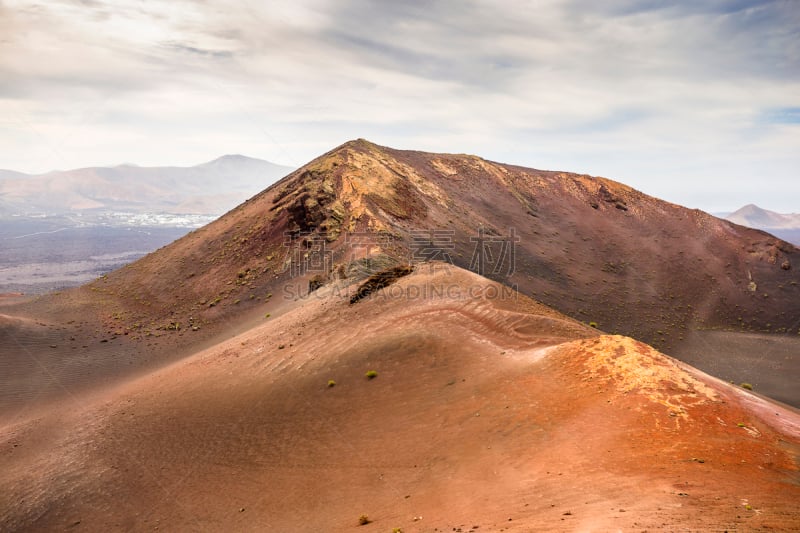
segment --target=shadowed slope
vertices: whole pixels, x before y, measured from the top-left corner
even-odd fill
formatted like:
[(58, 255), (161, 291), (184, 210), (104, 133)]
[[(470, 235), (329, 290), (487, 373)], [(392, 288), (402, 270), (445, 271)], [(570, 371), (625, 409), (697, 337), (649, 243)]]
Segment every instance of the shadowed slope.
[[(352, 531), (363, 512), (372, 520), (362, 531), (426, 531), (479, 530), (676, 529), (796, 528), (800, 523), (797, 453), (800, 442), (800, 416), (684, 366), (629, 338), (606, 336), (471, 273), (438, 265), (436, 272), (424, 267), (352, 305), (348, 300), (358, 285), (322, 287), (295, 309), (233, 339), (152, 374), (87, 398), (80, 409), (60, 410), (0, 428), (0, 520), (10, 529), (62, 529), (75, 524), (90, 531), (114, 529), (324, 531)], [(369, 369), (378, 373), (371, 381), (364, 376)]]

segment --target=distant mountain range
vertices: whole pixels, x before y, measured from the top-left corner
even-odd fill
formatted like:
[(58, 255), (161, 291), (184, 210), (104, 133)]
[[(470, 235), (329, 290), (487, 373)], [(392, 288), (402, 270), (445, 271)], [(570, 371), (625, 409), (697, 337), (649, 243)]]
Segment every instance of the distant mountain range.
[(228, 155), (193, 167), (141, 167), (133, 165), (123, 165), (112, 167), (95, 167), (30, 175), (8, 170), (0, 170), (0, 215), (43, 213), (59, 213), (96, 210), (104, 211), (163, 212), (190, 214), (222, 214), (289, 173), (293, 168), (239, 155)]
[(745, 226), (766, 231), (796, 245), (800, 246), (800, 213), (784, 214), (778, 213), (761, 208), (753, 204), (749, 204), (730, 214), (725, 217), (729, 221)]

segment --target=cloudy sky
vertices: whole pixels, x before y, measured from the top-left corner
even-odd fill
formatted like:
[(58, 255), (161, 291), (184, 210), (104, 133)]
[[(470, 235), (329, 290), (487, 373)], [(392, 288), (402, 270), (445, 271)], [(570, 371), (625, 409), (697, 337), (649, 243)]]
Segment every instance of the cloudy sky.
[(350, 139), (362, 137), (382, 145), (430, 151), (473, 153), (496, 161), (610, 177), (667, 200), (711, 211), (731, 210), (751, 202), (781, 212), (800, 212), (800, 1), (700, 0), (685, 2), (660, 0), (424, 1), (308, 0), (285, 2), (190, 0), (0, 0), (0, 168), (31, 172), (123, 163), (192, 165), (232, 152), (297, 166)]

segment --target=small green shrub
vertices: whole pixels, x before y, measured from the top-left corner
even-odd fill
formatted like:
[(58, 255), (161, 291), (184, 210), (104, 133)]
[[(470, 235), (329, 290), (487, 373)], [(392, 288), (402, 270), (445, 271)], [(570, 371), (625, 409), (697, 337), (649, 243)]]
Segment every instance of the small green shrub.
[(331, 388), (332, 387), (336, 386), (336, 382), (333, 380), (329, 380), (327, 383), (327, 387)]
[(591, 321), (590, 323), (589, 321), (589, 326), (593, 328), (598, 328), (598, 326), (597, 322)]
[(753, 390), (753, 388), (752, 384), (745, 382), (744, 382), (740, 384), (741, 387), (747, 390)]
[(378, 375), (376, 371), (374, 370), (370, 370), (366, 372), (365, 376), (369, 379), (374, 379)]

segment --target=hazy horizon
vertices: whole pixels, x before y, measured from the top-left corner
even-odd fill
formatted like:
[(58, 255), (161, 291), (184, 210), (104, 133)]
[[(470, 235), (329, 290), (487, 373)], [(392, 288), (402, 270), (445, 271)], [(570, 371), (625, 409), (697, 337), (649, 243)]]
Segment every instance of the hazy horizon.
[[(129, 166), (144, 168), (189, 168), (213, 162), (226, 157), (243, 157), (267, 162), (276, 165), (280, 164), (243, 154), (224, 154), (224, 155), (205, 161), (199, 163), (183, 165), (174, 164), (154, 165), (141, 165), (135, 162), (128, 162), (99, 165), (66, 169), (52, 169), (39, 174), (22, 173), (33, 177), (50, 173), (67, 172), (89, 168), (111, 168)], [(747, 206), (752, 205), (765, 210), (783, 214), (793, 214), (800, 213), (800, 208), (796, 211), (778, 211), (767, 206), (758, 204), (753, 202), (748, 203), (723, 209), (711, 210), (705, 209), (701, 206), (685, 206), (687, 207), (698, 208), (716, 216), (724, 216), (729, 215)], [(0, 168), (0, 172), (4, 171), (21, 172), (15, 169)], [(569, 171), (562, 169), (538, 169), (540, 170)]]

